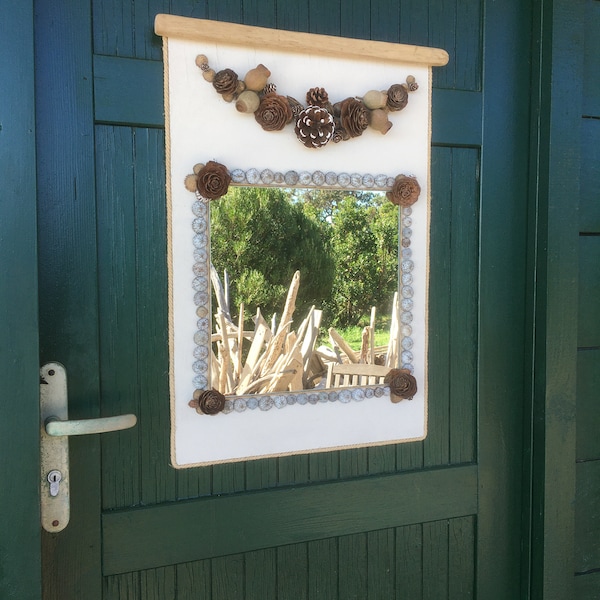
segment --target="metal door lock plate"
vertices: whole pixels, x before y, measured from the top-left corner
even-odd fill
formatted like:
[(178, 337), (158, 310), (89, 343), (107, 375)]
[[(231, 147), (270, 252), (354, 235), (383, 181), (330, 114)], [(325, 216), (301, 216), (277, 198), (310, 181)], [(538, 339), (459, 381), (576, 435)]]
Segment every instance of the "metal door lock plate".
[(43, 366), (40, 372), (40, 422), (41, 468), (40, 478), (41, 490), (41, 520), (42, 526), (47, 532), (56, 533), (62, 531), (68, 524), (70, 516), (68, 453), (68, 436), (56, 437), (49, 435), (46, 431), (46, 421), (52, 417), (64, 420), (68, 420), (67, 387), (66, 371), (63, 366), (58, 363), (50, 363)]

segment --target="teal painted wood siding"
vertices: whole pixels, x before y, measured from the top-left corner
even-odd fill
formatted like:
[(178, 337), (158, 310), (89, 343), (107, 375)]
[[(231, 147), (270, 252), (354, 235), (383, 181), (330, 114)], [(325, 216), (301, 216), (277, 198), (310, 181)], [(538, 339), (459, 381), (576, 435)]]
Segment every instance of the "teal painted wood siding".
[(41, 593), (41, 564), (39, 515), (39, 399), (37, 257), (36, 172), (34, 74), (33, 1), (25, 0), (17, 4), (2, 6), (2, 33), (0, 37), (0, 79), (2, 86), (0, 93), (0, 172), (2, 176), (2, 189), (0, 193), (0, 363), (3, 367), (0, 407), (0, 471), (11, 481), (0, 494), (2, 520), (0, 539), (0, 597), (7, 600), (38, 597)]
[(600, 435), (600, 399), (598, 391), (600, 387), (600, 163), (600, 44), (598, 33), (600, 29), (600, 1), (587, 0), (585, 6), (583, 98), (581, 128), (581, 177), (579, 235), (579, 294), (578, 311), (579, 315), (577, 373), (577, 425), (575, 539), (576, 596), (578, 600), (592, 600), (600, 598)]

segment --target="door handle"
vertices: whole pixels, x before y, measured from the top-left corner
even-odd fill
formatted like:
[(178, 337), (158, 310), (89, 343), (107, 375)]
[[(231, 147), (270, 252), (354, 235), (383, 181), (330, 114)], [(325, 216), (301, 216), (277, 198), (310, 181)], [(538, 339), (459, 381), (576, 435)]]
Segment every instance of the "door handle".
[(81, 420), (68, 420), (67, 374), (64, 366), (54, 361), (43, 366), (40, 371), (40, 417), (41, 421), (40, 432), (41, 469), (40, 474), (41, 496), (41, 523), (44, 530), (54, 533), (61, 531), (67, 526), (70, 516), (69, 462), (69, 436), (102, 433), (124, 430), (133, 427), (137, 421), (137, 417), (132, 414)]
[(137, 421), (137, 417), (132, 414), (127, 414), (118, 416), (81, 420), (61, 420), (54, 417), (49, 417), (46, 421), (45, 425), (46, 433), (51, 436), (58, 437), (65, 436), (84, 435), (117, 431), (127, 429), (133, 427)]

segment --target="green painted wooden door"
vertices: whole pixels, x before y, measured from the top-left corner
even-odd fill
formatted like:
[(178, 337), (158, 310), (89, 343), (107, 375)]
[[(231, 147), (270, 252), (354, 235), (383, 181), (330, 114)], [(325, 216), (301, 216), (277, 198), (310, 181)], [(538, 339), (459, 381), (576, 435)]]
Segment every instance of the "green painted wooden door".
[[(64, 533), (44, 536), (44, 599), (288, 599), (293, 600), (517, 598), (527, 572), (521, 559), (523, 376), (525, 296), (528, 138), (528, 94), (507, 93), (505, 89), (528, 90), (529, 72), (522, 64), (529, 51), (531, 18), (526, 2), (469, 0), (284, 1), (280, 0), (64, 1), (38, 1), (35, 18), (39, 209), (41, 358), (67, 365), (72, 418), (135, 412), (140, 419), (136, 429), (71, 441), (72, 519)], [(255, 25), (443, 47), (451, 54), (449, 66), (434, 72), (433, 109), (429, 433), (425, 442), (284, 458), (177, 471), (169, 467), (169, 432), (162, 73), (160, 40), (152, 34), (153, 17), (158, 11)]]

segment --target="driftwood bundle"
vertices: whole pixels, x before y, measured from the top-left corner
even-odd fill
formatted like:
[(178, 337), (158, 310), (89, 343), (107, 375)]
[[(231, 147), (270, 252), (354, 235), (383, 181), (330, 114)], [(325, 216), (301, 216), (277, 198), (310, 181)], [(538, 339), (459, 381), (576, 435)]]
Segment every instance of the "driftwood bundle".
[(313, 306), (296, 330), (292, 329), (296, 300), (300, 284), (300, 271), (295, 272), (289, 287), (284, 308), (278, 326), (273, 322), (270, 327), (258, 308), (254, 320), (254, 330), (244, 330), (244, 305), (240, 305), (237, 323), (232, 320), (228, 299), (228, 284), (226, 275), (224, 288), (215, 269), (211, 265), (211, 278), (217, 299), (218, 309), (215, 315), (215, 332), (212, 336), (213, 348), (211, 359), (211, 386), (224, 394), (237, 394), (268, 393), (284, 391), (297, 391), (313, 387), (326, 378), (329, 363), (348, 363), (379, 364), (389, 367), (397, 365), (399, 327), (397, 294), (395, 295), (389, 343), (387, 348), (374, 348), (374, 335), (375, 309), (372, 309), (370, 325), (363, 330), (361, 349), (356, 352), (333, 327), (328, 329), (331, 347), (323, 346), (315, 349), (323, 312)]

